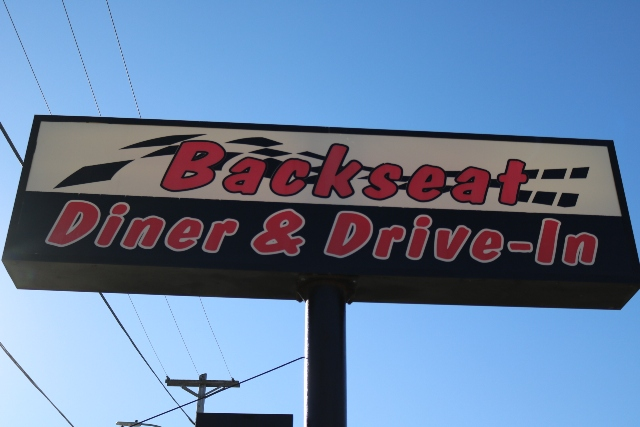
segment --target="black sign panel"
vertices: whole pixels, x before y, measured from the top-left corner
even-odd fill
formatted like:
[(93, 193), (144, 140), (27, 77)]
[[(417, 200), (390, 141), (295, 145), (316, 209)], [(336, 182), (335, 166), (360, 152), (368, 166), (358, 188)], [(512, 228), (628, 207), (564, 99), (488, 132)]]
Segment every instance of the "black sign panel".
[(36, 116), (2, 262), (19, 288), (289, 299), (299, 298), (295, 288), (303, 277), (326, 274), (352, 276), (357, 283), (353, 301), (591, 308), (621, 308), (639, 288), (640, 269), (612, 141), (605, 141), (415, 132), (145, 120)]
[(195, 427), (293, 427), (293, 415), (289, 414), (247, 414), (225, 413), (198, 413), (196, 419)]

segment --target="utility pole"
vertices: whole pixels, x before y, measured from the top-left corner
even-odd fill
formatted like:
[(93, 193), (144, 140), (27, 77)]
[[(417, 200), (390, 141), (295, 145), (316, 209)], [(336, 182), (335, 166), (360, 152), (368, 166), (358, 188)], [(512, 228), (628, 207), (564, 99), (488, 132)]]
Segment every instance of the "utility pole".
[[(178, 380), (170, 379), (168, 375), (165, 381), (168, 386), (178, 386), (189, 393), (198, 398), (196, 413), (204, 413), (204, 408), (205, 398), (211, 395), (217, 391), (223, 388), (240, 387), (240, 383), (232, 378), (232, 381), (224, 380), (207, 380), (207, 374), (205, 373), (200, 375), (198, 380)], [(195, 392), (187, 387), (198, 387), (198, 393)], [(207, 387), (214, 388), (207, 393)]]

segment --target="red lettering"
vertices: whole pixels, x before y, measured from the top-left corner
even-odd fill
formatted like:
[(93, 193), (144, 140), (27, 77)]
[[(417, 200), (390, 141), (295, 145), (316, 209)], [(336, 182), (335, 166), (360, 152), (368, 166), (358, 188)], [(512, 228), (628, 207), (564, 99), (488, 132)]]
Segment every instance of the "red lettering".
[(305, 242), (304, 238), (297, 236), (291, 236), (304, 227), (305, 221), (303, 217), (295, 211), (291, 209), (286, 209), (277, 212), (268, 217), (264, 223), (264, 231), (254, 237), (251, 243), (252, 248), (260, 255), (270, 255), (282, 253), (288, 256), (297, 256), (300, 252), (300, 248)]
[(378, 200), (385, 200), (395, 195), (398, 191), (398, 187), (394, 180), (398, 180), (402, 178), (403, 171), (400, 166), (393, 164), (381, 164), (374, 169), (370, 174), (368, 178), (370, 185), (363, 189), (363, 194), (371, 199)]
[(231, 174), (223, 180), (223, 187), (230, 193), (239, 193), (245, 195), (253, 195), (257, 192), (266, 170), (266, 164), (263, 160), (247, 157), (236, 163), (230, 170)]
[(414, 220), (414, 227), (411, 234), (406, 254), (406, 258), (413, 260), (419, 260), (423, 257), (424, 252), (430, 232), (428, 229), (432, 223), (431, 217), (427, 215), (419, 215)]
[(529, 253), (533, 251), (533, 247), (532, 243), (528, 242), (516, 241), (510, 241), (508, 244), (508, 248), (510, 252), (519, 253)]
[(46, 243), (54, 246), (63, 247), (70, 245), (80, 240), (85, 237), (94, 230), (98, 223), (100, 218), (100, 211), (98, 207), (92, 203), (85, 201), (77, 200), (73, 200), (66, 203), (45, 240)]
[(306, 184), (304, 178), (308, 177), (312, 165), (309, 162), (297, 159), (288, 159), (281, 164), (276, 170), (270, 182), (270, 187), (273, 193), (282, 196), (291, 196), (297, 194), (305, 188)]
[(490, 173), (485, 170), (473, 167), (468, 167), (459, 174), (455, 180), (458, 184), (451, 189), (451, 196), (457, 201), (461, 203), (480, 204), (484, 204), (488, 190), (491, 177)]
[(451, 262), (455, 260), (471, 233), (471, 231), (468, 227), (461, 225), (456, 228), (456, 229), (452, 236), (452, 230), (443, 228), (437, 229), (435, 239), (435, 251), (434, 255), (436, 259), (446, 262)]
[(500, 183), (502, 183), (499, 196), (499, 203), (507, 205), (515, 205), (517, 202), (517, 197), (521, 184), (524, 184), (528, 182), (528, 176), (523, 173), (525, 162), (518, 160), (510, 159), (507, 163), (505, 173), (499, 174), (497, 178)]
[(589, 233), (584, 232), (577, 235), (567, 235), (565, 239), (565, 243), (562, 260), (566, 265), (574, 266), (578, 264), (578, 260), (581, 264), (588, 265), (593, 265), (595, 261), (598, 245), (598, 240), (596, 236)]
[(475, 236), (470, 246), (470, 254), (472, 258), (481, 263), (487, 263), (496, 260), (501, 254), (502, 248), (503, 250), (504, 240), (503, 236), (499, 231), (488, 229), (483, 229)]
[(206, 186), (214, 180), (215, 174), (212, 167), (223, 159), (226, 153), (223, 147), (212, 141), (186, 141), (181, 144), (179, 148), (166, 171), (161, 183), (161, 187), (166, 190), (174, 192), (186, 191)]
[(95, 241), (96, 246), (105, 248), (111, 245), (116, 235), (124, 222), (123, 216), (130, 210), (129, 204), (122, 202), (114, 204), (110, 211), (110, 214), (105, 221)]
[(543, 220), (536, 251), (535, 261), (539, 264), (544, 265), (549, 265), (553, 264), (555, 256), (557, 244), (558, 235), (561, 223), (557, 220), (549, 218)]
[(197, 244), (197, 240), (201, 237), (203, 229), (203, 223), (198, 219), (186, 217), (180, 220), (170, 229), (165, 238), (165, 244), (167, 248), (177, 252), (181, 252), (191, 248)]
[(239, 227), (239, 222), (234, 219), (226, 219), (223, 221), (219, 221), (213, 222), (203, 244), (203, 251), (210, 253), (217, 253), (221, 246), (223, 240), (225, 236), (231, 236), (235, 234)]
[(405, 228), (401, 226), (395, 225), (389, 228), (381, 228), (379, 231), (378, 237), (374, 247), (373, 256), (378, 259), (384, 260), (389, 259), (393, 243), (400, 242), (405, 239), (406, 232)]
[(156, 216), (150, 216), (145, 218), (135, 218), (131, 221), (127, 230), (121, 242), (121, 246), (126, 249), (132, 250), (138, 246), (144, 249), (152, 249), (156, 244), (165, 226), (165, 220)]
[(414, 172), (407, 185), (407, 192), (408, 196), (417, 201), (422, 202), (426, 202), (434, 200), (442, 194), (442, 189), (445, 185), (446, 181), (446, 175), (444, 170), (440, 167), (428, 165), (423, 165)]
[(323, 253), (327, 255), (338, 258), (344, 258), (354, 253), (362, 248), (370, 240), (373, 230), (373, 225), (370, 219), (366, 216), (360, 213), (351, 211), (342, 211), (337, 214)]
[(333, 144), (330, 148), (324, 161), (316, 183), (313, 190), (313, 195), (322, 198), (329, 198), (333, 189), (339, 198), (345, 198), (353, 195), (354, 190), (350, 182), (362, 168), (362, 164), (356, 160), (351, 160), (344, 168), (342, 165), (349, 149), (347, 146), (339, 144)]

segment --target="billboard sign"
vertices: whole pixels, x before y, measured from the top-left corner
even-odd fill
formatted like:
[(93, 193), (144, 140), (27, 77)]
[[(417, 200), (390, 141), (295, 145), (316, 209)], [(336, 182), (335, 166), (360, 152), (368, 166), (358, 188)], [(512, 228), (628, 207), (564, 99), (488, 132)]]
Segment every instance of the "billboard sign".
[(351, 276), (358, 281), (353, 301), (556, 307), (620, 308), (635, 294), (640, 282), (640, 268), (612, 141), (333, 128), (53, 116), (35, 116), (3, 259), (17, 288), (287, 299), (297, 299), (296, 287), (300, 277), (325, 274)]

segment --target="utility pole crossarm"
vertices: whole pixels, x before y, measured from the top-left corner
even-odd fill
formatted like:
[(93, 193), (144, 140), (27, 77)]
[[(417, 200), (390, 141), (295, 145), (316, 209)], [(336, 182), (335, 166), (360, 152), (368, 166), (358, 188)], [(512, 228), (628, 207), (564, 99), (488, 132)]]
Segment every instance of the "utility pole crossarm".
[[(179, 387), (198, 398), (197, 403), (196, 413), (203, 413), (204, 409), (205, 399), (210, 396), (216, 391), (225, 388), (232, 388), (230, 387), (238, 388), (240, 387), (240, 383), (232, 378), (232, 380), (207, 380), (207, 374), (204, 373), (200, 375), (198, 380), (177, 380), (171, 379), (167, 376), (165, 382), (167, 386), (175, 386)], [(187, 387), (198, 387), (198, 392), (196, 393)], [(207, 392), (207, 388), (213, 388), (214, 390)]]
[(234, 387), (240, 387), (240, 383), (234, 380), (228, 381), (230, 380), (179, 380), (167, 378), (165, 381), (167, 386), (192, 387), (198, 387), (202, 386), (207, 387), (223, 387), (227, 388)]
[(121, 426), (140, 426), (138, 425), (145, 426), (156, 427), (160, 427), (160, 426), (152, 424), (148, 424), (144, 423), (141, 424), (136, 421), (134, 422), (117, 422), (116, 425)]

